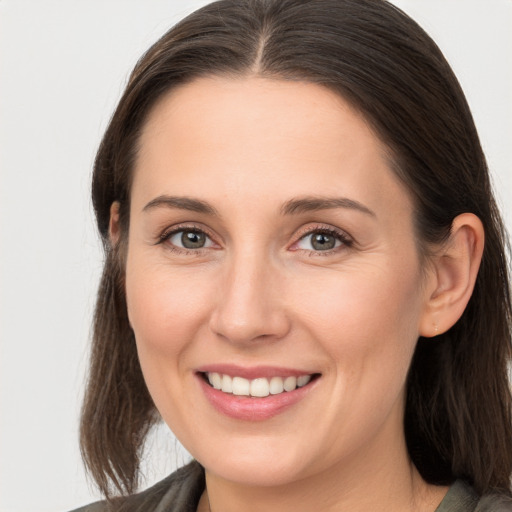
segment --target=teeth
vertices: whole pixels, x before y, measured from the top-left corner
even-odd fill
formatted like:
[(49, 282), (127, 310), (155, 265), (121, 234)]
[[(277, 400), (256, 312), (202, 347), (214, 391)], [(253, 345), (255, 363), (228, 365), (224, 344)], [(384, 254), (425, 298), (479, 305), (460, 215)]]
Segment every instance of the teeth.
[(232, 393), (233, 390), (232, 385), (232, 379), (231, 377), (227, 375), (223, 375), (222, 378), (222, 386), (221, 388), (223, 392), (228, 393)]
[(297, 378), (297, 387), (302, 387), (309, 383), (310, 379), (311, 381), (311, 376), (309, 375), (304, 375)]
[(234, 377), (232, 380), (232, 393), (235, 395), (241, 395), (250, 396), (250, 381), (246, 379), (239, 377)]
[(297, 386), (297, 381), (296, 377), (292, 376), (285, 378), (283, 386), (285, 391), (293, 391)]
[(269, 395), (276, 395), (285, 392), (290, 392), (309, 383), (311, 379), (311, 375), (304, 375), (297, 377), (293, 376), (289, 376), (285, 378), (279, 377), (272, 377), (270, 381), (266, 378), (258, 378), (251, 380), (236, 376), (232, 377), (228, 375), (213, 372), (205, 374), (211, 386), (216, 389), (239, 396), (266, 397)]
[(270, 381), (270, 387), (269, 385), (270, 390), (270, 394), (274, 394), (273, 395), (282, 393), (284, 390), (283, 379), (280, 377), (272, 377)]
[(222, 389), (222, 376), (218, 373), (212, 373), (208, 374), (208, 379), (211, 385), (216, 389)]
[(250, 395), (254, 397), (267, 397), (270, 393), (270, 386), (268, 380), (265, 378), (258, 378), (251, 381), (250, 386)]

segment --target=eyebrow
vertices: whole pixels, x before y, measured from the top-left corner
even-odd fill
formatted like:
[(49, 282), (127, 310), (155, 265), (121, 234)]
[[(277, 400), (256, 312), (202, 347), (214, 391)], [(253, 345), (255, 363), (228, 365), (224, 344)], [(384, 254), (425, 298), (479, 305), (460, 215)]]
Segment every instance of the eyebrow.
[[(304, 197), (290, 200), (283, 204), (280, 212), (284, 215), (291, 215), (323, 210), (341, 208), (356, 210), (371, 216), (376, 217), (374, 212), (360, 202), (348, 198), (314, 197)], [(209, 215), (220, 216), (217, 210), (207, 202), (199, 199), (183, 196), (175, 196), (163, 195), (155, 198), (145, 205), (142, 211), (146, 212), (156, 208), (166, 207), (166, 208), (186, 210)]]
[(153, 209), (162, 207), (185, 210), (200, 213), (219, 216), (217, 210), (207, 202), (191, 197), (173, 196), (163, 195), (155, 198), (145, 205), (142, 211), (145, 212)]
[(282, 215), (290, 215), (316, 211), (330, 209), (342, 208), (355, 210), (371, 216), (376, 217), (376, 214), (366, 206), (359, 202), (348, 198), (338, 197), (322, 197), (312, 196), (310, 197), (306, 197), (294, 199), (286, 202), (281, 209)]

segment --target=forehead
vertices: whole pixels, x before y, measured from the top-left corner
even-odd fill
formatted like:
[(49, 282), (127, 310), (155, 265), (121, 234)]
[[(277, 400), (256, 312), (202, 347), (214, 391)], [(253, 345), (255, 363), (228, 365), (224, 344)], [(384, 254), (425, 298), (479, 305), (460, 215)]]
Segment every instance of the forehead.
[[(340, 96), (327, 88), (317, 84), (252, 77), (235, 79), (220, 77), (205, 77), (174, 89), (163, 96), (152, 109), (144, 126), (141, 139), (141, 153), (160, 142), (162, 137), (168, 137), (166, 142), (178, 146), (192, 133), (198, 143), (210, 142), (203, 148), (210, 149), (210, 144), (215, 144), (219, 150), (233, 141), (227, 135), (237, 134), (236, 140), (244, 140), (248, 151), (247, 142), (252, 139), (258, 144), (265, 142), (272, 147), (277, 135), (282, 135), (277, 142), (284, 148), (283, 142), (285, 137), (304, 143), (310, 140), (316, 154), (329, 147), (333, 141), (340, 147), (363, 135), (367, 140), (372, 139), (373, 145), (380, 145), (379, 141), (373, 134), (362, 117)], [(166, 133), (161, 132), (165, 127)]]
[(215, 199), (244, 195), (262, 198), (273, 197), (281, 203), (293, 195), (303, 195), (311, 189), (356, 197), (382, 203), (382, 193), (392, 186), (388, 193), (406, 192), (390, 170), (385, 147), (360, 114), (336, 93), (320, 85), (252, 77), (236, 79), (212, 77), (199, 79), (165, 94), (151, 111), (141, 135), (132, 193), (149, 199), (163, 193), (190, 194), (190, 186), (194, 186), (195, 193)]

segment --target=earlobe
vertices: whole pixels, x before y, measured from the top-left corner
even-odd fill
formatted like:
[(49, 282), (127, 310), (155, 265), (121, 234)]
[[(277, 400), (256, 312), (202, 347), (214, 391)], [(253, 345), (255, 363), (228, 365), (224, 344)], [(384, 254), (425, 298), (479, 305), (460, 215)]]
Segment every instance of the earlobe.
[(119, 212), (120, 206), (119, 200), (112, 203), (110, 209), (109, 232), (109, 237), (111, 246), (114, 247), (118, 244), (120, 237), (120, 227), (119, 220), (120, 216)]
[(475, 214), (466, 213), (458, 216), (453, 220), (450, 236), (432, 259), (433, 271), (431, 275), (426, 305), (420, 327), (420, 335), (426, 337), (434, 337), (450, 329), (462, 315), (469, 301), (473, 291), (482, 257), (485, 237), (483, 226), (479, 218)]

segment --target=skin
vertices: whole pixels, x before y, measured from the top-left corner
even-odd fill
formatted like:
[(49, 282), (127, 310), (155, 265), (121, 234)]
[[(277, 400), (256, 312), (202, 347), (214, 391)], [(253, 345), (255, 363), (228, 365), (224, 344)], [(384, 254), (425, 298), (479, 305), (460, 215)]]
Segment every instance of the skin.
[[(461, 314), (471, 293), (484, 240), (479, 220), (466, 213), (455, 221), (452, 239), (426, 269), (420, 264), (413, 224), (413, 205), (408, 193), (390, 169), (383, 145), (365, 122), (343, 99), (318, 85), (250, 77), (238, 79), (202, 78), (167, 94), (152, 111), (142, 133), (133, 181), (126, 267), (126, 288), (129, 318), (135, 333), (141, 365), (149, 390), (162, 417), (191, 454), (205, 467), (211, 511), (412, 510), (434, 511), (447, 489), (424, 483), (408, 457), (402, 428), (406, 377), (418, 335), (432, 336), (450, 327)], [(302, 400), (275, 417), (257, 423), (225, 417), (209, 404), (198, 382), (196, 368), (213, 363), (284, 366), (322, 375)], [(287, 201), (312, 197), (346, 198), (353, 202), (339, 207), (282, 214)], [(216, 213), (147, 204), (162, 196), (193, 197), (209, 204)], [(189, 228), (206, 232), (206, 247), (188, 250), (180, 247), (181, 233), (163, 240), (165, 232)], [(311, 244), (311, 233), (330, 228), (342, 235), (331, 252), (316, 250)], [(111, 234), (114, 243), (119, 235), (117, 206), (112, 205)], [(197, 510), (209, 510), (206, 493)]]

